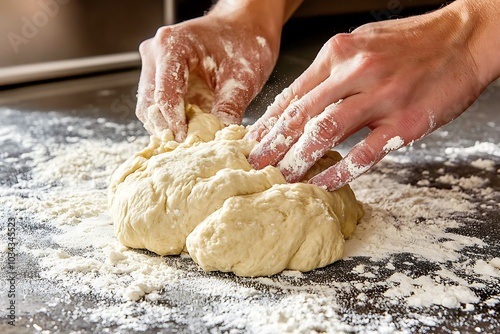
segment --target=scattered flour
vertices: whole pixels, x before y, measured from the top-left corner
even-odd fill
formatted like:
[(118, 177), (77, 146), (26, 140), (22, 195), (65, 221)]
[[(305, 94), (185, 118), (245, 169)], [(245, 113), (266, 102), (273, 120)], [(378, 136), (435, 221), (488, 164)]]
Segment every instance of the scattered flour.
[(481, 300), (467, 286), (459, 285), (450, 285), (443, 282), (437, 282), (432, 276), (421, 276), (414, 279), (402, 273), (394, 273), (388, 280), (392, 286), (383, 294), (391, 299), (392, 303), (398, 304), (402, 298), (406, 298), (407, 305), (415, 307), (428, 307), (432, 305), (440, 305), (449, 308), (459, 308), (464, 303), (477, 303)]
[(476, 142), (474, 146), (464, 148), (460, 147), (449, 147), (445, 149), (445, 153), (450, 156), (465, 156), (475, 154), (479, 154), (481, 153), (490, 155), (500, 157), (500, 145), (489, 142)]
[[(9, 161), (15, 167), (29, 166), (29, 172), (11, 186), (0, 186), (0, 202), (3, 212), (22, 212), (39, 222), (58, 229), (48, 237), (49, 245), (39, 248), (35, 243), (22, 245), (20, 251), (34, 257), (40, 265), (40, 277), (56, 284), (72, 295), (91, 295), (97, 298), (91, 308), (74, 308), (73, 316), (104, 327), (113, 326), (120, 332), (157, 330), (173, 331), (171, 323), (181, 323), (192, 332), (201, 332), (211, 327), (212, 331), (238, 333), (313, 333), (323, 332), (408, 333), (416, 326), (438, 327), (443, 320), (443, 314), (448, 308), (472, 311), (479, 305), (491, 308), (492, 313), (500, 302), (500, 296), (491, 296), (483, 301), (477, 291), (486, 285), (497, 284), (500, 276), (500, 261), (498, 257), (474, 260), (462, 252), (465, 248), (474, 247), (481, 249), (489, 246), (487, 241), (455, 232), (465, 223), (460, 217), (476, 210), (471, 195), (483, 194), (493, 200), (498, 199), (498, 192), (485, 186), (488, 180), (475, 176), (460, 178), (447, 174), (437, 177), (436, 182), (453, 185), (452, 189), (436, 189), (428, 182), (421, 182), (415, 186), (399, 183), (392, 178), (377, 171), (363, 175), (352, 183), (353, 190), (366, 209), (366, 215), (351, 239), (346, 241), (345, 259), (339, 268), (353, 266), (345, 273), (336, 273), (335, 265), (309, 273), (286, 271), (274, 277), (244, 279), (225, 274), (204, 274), (184, 257), (161, 257), (145, 252), (128, 249), (117, 243), (107, 211), (106, 192), (108, 178), (117, 166), (147, 143), (148, 137), (129, 138), (129, 142), (117, 143), (107, 140), (73, 138), (63, 145), (53, 142), (38, 143), (36, 138), (18, 136), (14, 133), (0, 133), (0, 144), (13, 141), (27, 148), (27, 153)], [(413, 276), (404, 266), (418, 266), (421, 263), (431, 263), (433, 269)], [(474, 149), (496, 153), (497, 146), (481, 143)], [(435, 305), (444, 308), (438, 313), (424, 311)], [(386, 305), (397, 306), (409, 312), (397, 313)], [(353, 165), (350, 172), (357, 174), (359, 167)], [(367, 314), (359, 310), (367, 308), (375, 312)], [(482, 161), (474, 164), (483, 166), (492, 164)], [(404, 262), (399, 259), (402, 254), (409, 257)], [(456, 149), (452, 154), (463, 154)], [(475, 190), (471, 194), (462, 190)]]
[(491, 277), (499, 277), (500, 279), (500, 258), (493, 258), (493, 259), (488, 262), (487, 262), (483, 260), (479, 260), (475, 263), (474, 268), (473, 267), (475, 273), (481, 275)]
[(477, 189), (483, 187), (489, 183), (489, 180), (473, 175), (469, 177), (465, 177), (457, 178), (451, 174), (444, 174), (435, 180), (441, 183), (453, 185), (457, 185), (464, 189)]
[(471, 166), (489, 171), (494, 171), (495, 167), (495, 162), (492, 160), (486, 159), (482, 159), (480, 158), (471, 162)]

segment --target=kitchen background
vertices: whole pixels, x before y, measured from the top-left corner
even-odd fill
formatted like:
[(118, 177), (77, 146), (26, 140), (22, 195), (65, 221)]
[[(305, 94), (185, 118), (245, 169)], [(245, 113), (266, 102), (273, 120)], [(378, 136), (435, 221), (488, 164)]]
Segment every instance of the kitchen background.
[[(147, 1), (127, 0), (60, 0), (16, 1), (2, 0), (0, 4), (0, 79), (0, 85), (5, 85), (102, 71), (128, 68), (141, 65), (137, 50), (140, 42), (153, 36), (157, 28), (165, 24), (170, 24), (202, 15), (211, 7), (213, 1), (201, 0), (151, 0)], [(335, 21), (345, 21), (350, 20), (358, 24), (412, 14), (438, 8), (443, 1), (433, 0), (360, 0), (344, 1), (322, 0), (310, 0), (304, 2), (287, 26), (291, 28), (298, 26), (303, 27), (321, 17), (336, 15)], [(284, 42), (286, 42), (287, 30), (285, 30)]]

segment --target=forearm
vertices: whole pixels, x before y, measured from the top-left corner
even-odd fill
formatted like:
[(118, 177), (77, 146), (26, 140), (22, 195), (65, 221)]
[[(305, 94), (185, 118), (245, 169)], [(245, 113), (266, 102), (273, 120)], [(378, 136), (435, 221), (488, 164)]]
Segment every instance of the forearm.
[(500, 0), (459, 0), (449, 6), (452, 13), (454, 12), (458, 14), (465, 27), (463, 30), (466, 36), (466, 47), (469, 51), (477, 68), (477, 73), (484, 86), (500, 76)]
[(264, 37), (276, 54), (276, 56), (279, 49), (282, 28), (284, 24), (304, 0), (219, 0), (208, 15), (221, 15), (228, 19), (237, 21), (242, 24), (247, 23), (251, 24), (256, 33)]
[(271, 19), (282, 26), (291, 16), (303, 1), (304, 0), (271, 0), (273, 1), (265, 0), (219, 0), (213, 10), (225, 10), (229, 12), (242, 11), (246, 11), (247, 15), (255, 14), (259, 17), (265, 19)]
[(500, 4), (500, 0), (474, 0), (476, 1), (467, 0), (468, 5), (478, 18), (479, 24), (483, 30), (477, 46), (477, 52), (479, 56), (482, 55), (482, 63), (480, 66), (480, 70), (485, 76), (490, 75), (492, 80), (500, 76)]

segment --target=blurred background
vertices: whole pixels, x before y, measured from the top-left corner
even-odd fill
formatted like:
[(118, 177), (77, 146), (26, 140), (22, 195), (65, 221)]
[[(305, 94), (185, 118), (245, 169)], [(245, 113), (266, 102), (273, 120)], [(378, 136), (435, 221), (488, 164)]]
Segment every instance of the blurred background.
[[(158, 27), (203, 15), (216, 2), (211, 0), (150, 0), (146, 1), (128, 0), (30, 0), (24, 1), (0, 0), (0, 86), (13, 85), (30, 82), (99, 72), (133, 68), (140, 66), (140, 60), (137, 50), (140, 42), (154, 35)], [(347, 1), (322, 0), (306, 0), (286, 26), (283, 35), (283, 48), (285, 49), (292, 43), (294, 49), (307, 59), (316, 54), (317, 48), (311, 48), (309, 39), (331, 37), (334, 33), (347, 31), (364, 23), (406, 16), (439, 8), (443, 2), (439, 0), (354, 0)], [(307, 40), (301, 41), (300, 36), (304, 34), (308, 36)]]

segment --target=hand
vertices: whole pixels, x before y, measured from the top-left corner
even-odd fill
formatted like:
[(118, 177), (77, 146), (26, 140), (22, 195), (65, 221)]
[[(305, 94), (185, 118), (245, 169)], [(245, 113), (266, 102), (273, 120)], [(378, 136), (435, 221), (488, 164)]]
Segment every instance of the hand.
[(366, 125), (371, 130), (370, 134), (353, 148), (340, 162), (311, 179), (310, 182), (331, 190), (341, 187), (369, 169), (388, 153), (421, 138), (460, 115), (495, 77), (493, 73), (486, 74), (481, 64), (492, 63), (493, 55), (499, 50), (497, 41), (488, 59), (482, 58), (486, 31), (492, 40), (498, 40), (493, 30), (478, 24), (477, 16), (470, 18), (471, 8), (463, 8), (464, 2), (458, 1), (438, 11), (417, 17), (367, 24), (358, 28), (350, 34), (338, 34), (326, 43), (310, 67), (288, 88), (283, 91), (248, 133), (247, 138), (260, 141), (248, 157), (250, 162), (257, 170), (267, 165), (278, 166), (289, 183), (299, 181), (311, 166), (329, 150)]
[[(245, 109), (260, 90), (270, 74), (277, 58), (281, 28), (281, 22), (278, 30), (274, 33), (270, 33), (260, 28), (249, 13), (232, 13), (228, 15), (224, 9), (214, 11), (203, 17), (175, 25), (160, 28), (154, 38), (141, 43), (140, 52), (143, 64), (138, 91), (137, 115), (150, 133), (155, 134), (165, 129), (172, 129), (177, 141), (185, 140), (187, 129), (184, 107), (190, 72), (202, 78), (214, 93), (214, 99), (211, 112), (226, 124), (240, 123)], [(160, 112), (152, 113), (147, 108), (157, 103)]]

